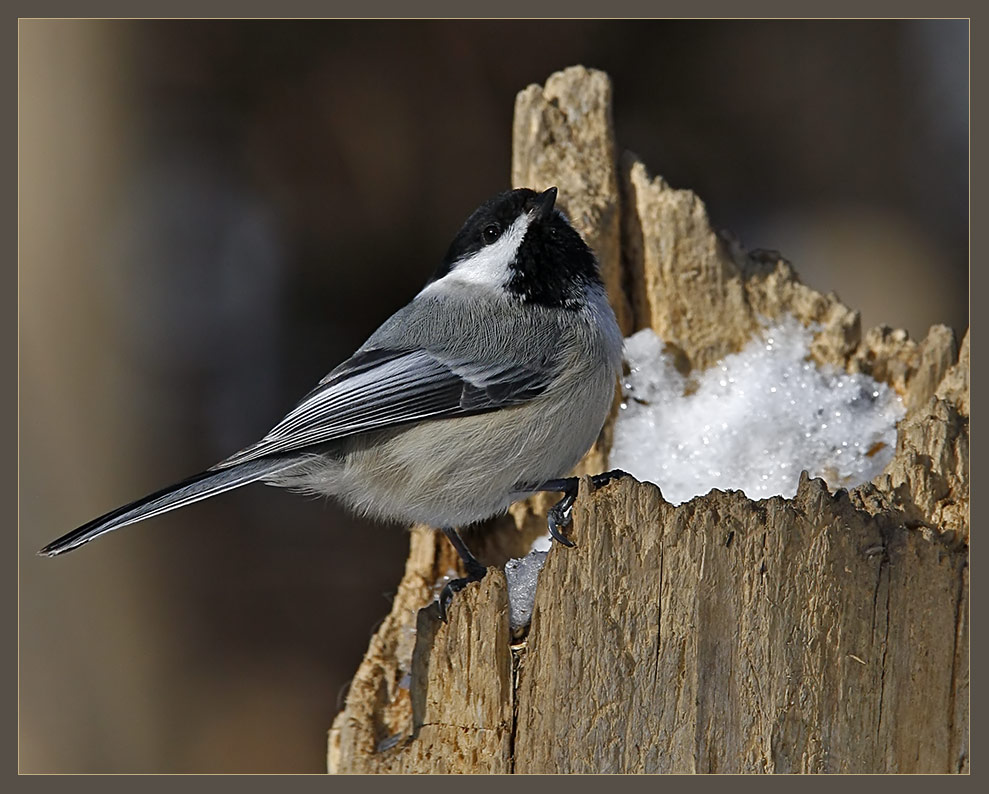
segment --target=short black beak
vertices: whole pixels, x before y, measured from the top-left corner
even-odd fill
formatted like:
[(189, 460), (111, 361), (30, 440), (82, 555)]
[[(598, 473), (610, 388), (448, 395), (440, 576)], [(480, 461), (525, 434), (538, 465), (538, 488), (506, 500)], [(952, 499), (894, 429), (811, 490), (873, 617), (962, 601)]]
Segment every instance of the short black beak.
[(540, 194), (535, 198), (536, 215), (538, 219), (543, 220), (547, 219), (553, 211), (558, 192), (558, 188), (554, 186)]

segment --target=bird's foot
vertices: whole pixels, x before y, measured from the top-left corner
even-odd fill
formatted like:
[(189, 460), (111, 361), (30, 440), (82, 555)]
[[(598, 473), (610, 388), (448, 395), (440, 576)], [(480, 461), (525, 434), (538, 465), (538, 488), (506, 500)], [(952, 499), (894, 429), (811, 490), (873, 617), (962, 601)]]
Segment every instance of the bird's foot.
[(591, 476), (593, 488), (596, 490), (613, 481), (630, 475), (625, 471), (618, 469), (614, 469), (610, 471)]
[(467, 577), (453, 579), (446, 583), (438, 598), (438, 605), (439, 615), (443, 622), (447, 622), (447, 608), (454, 594), (458, 592), (471, 583), (482, 580), (487, 570), (472, 554), (466, 544), (455, 529), (450, 527), (445, 527), (441, 529), (462, 560), (467, 573)]
[(548, 529), (552, 538), (566, 547), (574, 547), (575, 543), (567, 538), (562, 531), (572, 523), (572, 510), (577, 494), (577, 489), (575, 485), (572, 492), (566, 492), (563, 498), (547, 512)]
[[(577, 496), (579, 484), (579, 478), (573, 477), (560, 480), (549, 481), (542, 486), (540, 490), (564, 492), (563, 498), (548, 511), (547, 520), (550, 535), (564, 546), (574, 547), (575, 543), (565, 536), (562, 531), (569, 527), (572, 521), (572, 509)], [(623, 470), (615, 469), (607, 472), (591, 476), (592, 486), (595, 491), (612, 481), (628, 475)]]
[(448, 616), (447, 609), (452, 600), (454, 594), (460, 591), (473, 582), (481, 581), (484, 577), (486, 573), (486, 569), (482, 566), (478, 565), (476, 568), (468, 566), (467, 576), (448, 581), (442, 589), (438, 598), (437, 603), (440, 618), (444, 622), (448, 622)]

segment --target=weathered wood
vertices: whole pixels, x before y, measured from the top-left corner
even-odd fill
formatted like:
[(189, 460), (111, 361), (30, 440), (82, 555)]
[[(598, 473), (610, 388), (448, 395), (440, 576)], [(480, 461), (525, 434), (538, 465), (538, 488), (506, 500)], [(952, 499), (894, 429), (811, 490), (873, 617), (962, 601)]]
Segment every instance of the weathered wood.
[[(656, 485), (624, 479), (591, 494), (585, 477), (574, 513), (575, 549), (552, 548), (540, 577), (531, 629), (523, 642), (510, 647), (504, 576), (496, 569), (455, 597), (448, 625), (440, 624), (431, 603), (441, 579), (459, 564), (445, 540), (422, 526), (413, 530), (410, 558), (391, 613), (375, 635), (330, 734), (329, 769), (335, 772), (955, 772), (968, 770), (969, 335), (959, 349), (950, 330), (936, 325), (921, 343), (885, 326), (862, 333), (857, 312), (800, 284), (792, 267), (773, 252), (746, 252), (728, 236), (712, 231), (701, 200), (688, 191), (676, 191), (626, 153), (615, 166), (608, 80), (603, 74), (575, 67), (521, 93), (517, 100), (512, 181), (538, 187), (557, 183), (579, 230), (600, 248), (611, 295), (628, 329), (649, 326), (659, 331), (686, 368), (702, 368), (743, 345), (763, 319), (789, 314), (819, 328), (812, 351), (817, 360), (884, 380), (900, 393), (909, 412), (900, 424), (894, 459), (878, 478), (847, 493), (803, 477), (795, 498), (752, 501), (739, 492), (714, 492), (677, 507), (666, 503)], [(544, 531), (546, 498), (513, 507), (511, 517), (488, 523), (469, 539), (482, 561), (498, 566)], [(606, 469), (611, 422), (579, 469), (584, 472)]]
[(331, 772), (366, 773), (374, 772), (491, 773), (510, 771), (513, 733), (513, 676), (506, 583), (503, 572), (492, 568), (482, 582), (459, 593), (446, 625), (440, 621), (434, 604), (435, 588), (431, 585), (451, 569), (456, 556), (437, 544), (431, 529), (419, 528), (413, 531), (409, 562), (390, 614), (376, 634), (348, 692), (346, 709), (336, 718), (329, 740), (328, 765)]
[(663, 501), (658, 488), (626, 479), (579, 503), (573, 551), (551, 554), (542, 575), (520, 681), (515, 766), (517, 772), (831, 772), (959, 770), (964, 760), (952, 751), (958, 616), (963, 607), (964, 548), (887, 522), (852, 503), (847, 494), (831, 495), (821, 480), (804, 480), (793, 500), (750, 501), (741, 494), (716, 492), (675, 509)]

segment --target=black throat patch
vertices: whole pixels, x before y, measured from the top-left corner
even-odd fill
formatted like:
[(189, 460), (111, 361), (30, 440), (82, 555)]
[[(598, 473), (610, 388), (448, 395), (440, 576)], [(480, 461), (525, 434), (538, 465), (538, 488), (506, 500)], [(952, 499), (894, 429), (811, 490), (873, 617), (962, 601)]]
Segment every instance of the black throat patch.
[(591, 285), (601, 285), (597, 262), (593, 252), (559, 212), (554, 209), (549, 218), (533, 220), (510, 268), (512, 274), (506, 287), (509, 292), (519, 297), (523, 302), (555, 308), (578, 309), (583, 305), (586, 288)]

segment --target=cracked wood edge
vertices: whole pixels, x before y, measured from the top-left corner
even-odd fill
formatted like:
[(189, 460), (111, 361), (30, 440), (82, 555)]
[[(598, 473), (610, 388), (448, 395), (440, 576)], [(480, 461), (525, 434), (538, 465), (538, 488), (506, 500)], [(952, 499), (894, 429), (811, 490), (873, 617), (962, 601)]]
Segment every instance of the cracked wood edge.
[(603, 772), (874, 772), (959, 771), (967, 768), (966, 721), (959, 719), (959, 666), (967, 654), (967, 625), (958, 618), (965, 611), (967, 556), (965, 544), (905, 528), (861, 507), (846, 493), (831, 494), (823, 482), (804, 477), (796, 497), (753, 502), (740, 493), (716, 491), (675, 508), (664, 501), (657, 487), (625, 479), (589, 496), (584, 485), (574, 519), (577, 548), (552, 552), (541, 576), (519, 691), (515, 770), (522, 773)]

